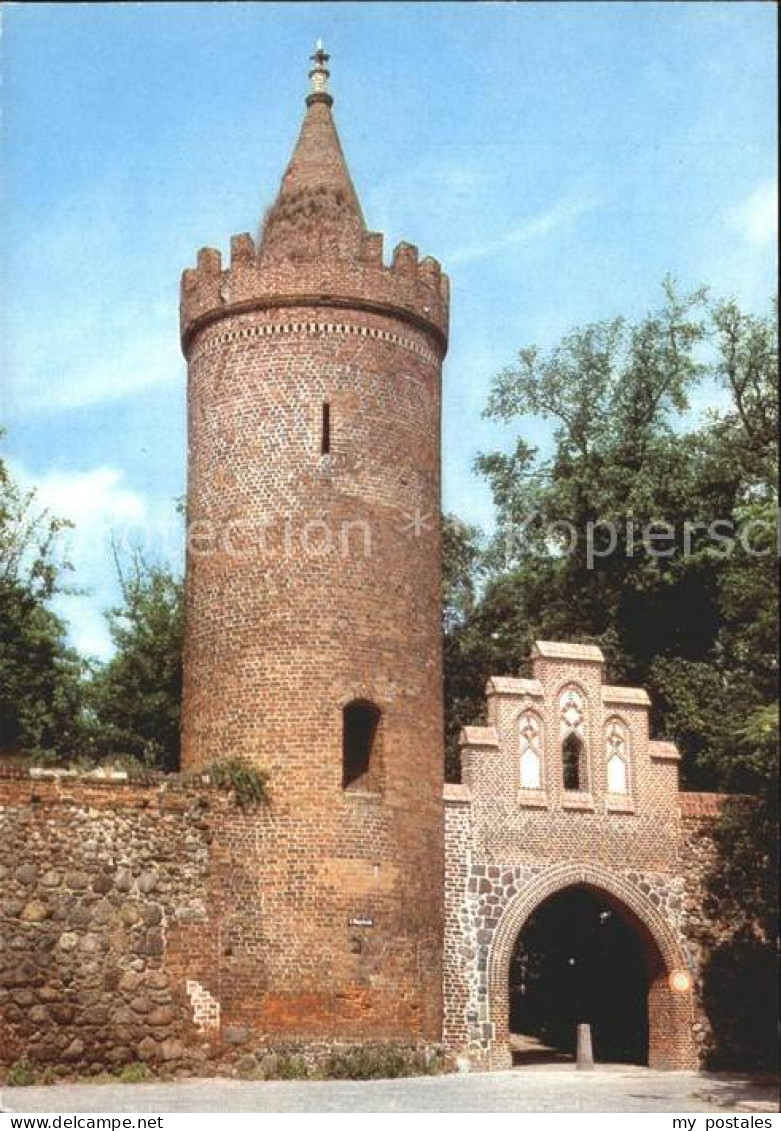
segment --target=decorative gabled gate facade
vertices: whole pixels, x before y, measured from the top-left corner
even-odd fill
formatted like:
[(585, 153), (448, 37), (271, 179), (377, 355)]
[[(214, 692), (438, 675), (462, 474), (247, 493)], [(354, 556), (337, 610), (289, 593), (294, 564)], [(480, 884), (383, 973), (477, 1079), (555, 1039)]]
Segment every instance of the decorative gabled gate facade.
[(689, 795), (679, 793), (676, 746), (649, 738), (649, 697), (642, 689), (608, 686), (603, 681), (604, 659), (598, 647), (538, 641), (532, 654), (533, 678), (493, 678), (487, 686), (487, 726), (465, 728), (461, 742), (462, 784), (445, 787), (446, 823), (445, 1043), (452, 1055), (467, 1057), (477, 1068), (510, 1066), (509, 966), (519, 935), (532, 914), (556, 894), (578, 886), (597, 892), (638, 935), (645, 956), (648, 1002), (648, 1059), (652, 1067), (689, 1068), (698, 1064), (696, 983), (698, 954), (687, 937), (687, 911), (698, 879), (685, 866), (691, 830)]

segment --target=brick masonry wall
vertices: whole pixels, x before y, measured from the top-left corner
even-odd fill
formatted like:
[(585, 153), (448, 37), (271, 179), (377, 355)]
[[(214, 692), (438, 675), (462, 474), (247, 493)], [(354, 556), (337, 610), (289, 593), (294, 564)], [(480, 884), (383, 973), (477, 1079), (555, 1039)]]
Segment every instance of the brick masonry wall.
[[(262, 1024), (284, 1036), (334, 1035), (436, 1041), (441, 1033), (443, 886), (440, 451), (441, 367), (447, 333), (447, 281), (433, 259), (418, 262), (417, 249), (403, 243), (384, 267), (381, 237), (363, 230), (325, 105), (313, 104), (259, 253), (248, 235), (233, 239), (229, 268), (208, 248), (182, 282), (182, 339), (188, 362), (188, 550), (182, 765), (191, 769), (220, 757), (244, 757), (269, 769), (275, 803), (265, 836), (260, 901), (249, 884), (236, 928), (251, 966), (263, 968), (270, 987), (262, 1002)], [(353, 700), (369, 700), (381, 710), (373, 770), (361, 788), (342, 788), (343, 708)], [(260, 1024), (260, 1004), (248, 993), (243, 1010), (247, 1024)], [(312, 176), (340, 182), (321, 195), (305, 179)], [(323, 405), (329, 405), (330, 445), (322, 451)], [(235, 970), (236, 998), (245, 972)]]
[[(463, 785), (446, 787), (445, 1043), (452, 1057), (467, 1056), (476, 1066), (504, 1067), (510, 1064), (508, 976), (510, 960), (519, 933), (529, 915), (549, 896), (574, 884), (598, 889), (636, 929), (646, 948), (649, 981), (650, 1062), (659, 1067), (695, 1067), (709, 1039), (707, 1022), (700, 1007), (698, 973), (703, 954), (701, 943), (703, 920), (701, 880), (708, 863), (707, 823), (718, 813), (719, 797), (679, 794), (675, 750), (648, 738), (648, 702), (637, 691), (605, 687), (600, 662), (537, 657), (532, 680), (496, 680), (489, 683), (488, 727), (467, 728), (462, 747)], [(579, 797), (562, 789), (561, 734), (558, 715), (560, 691), (570, 684), (582, 689), (587, 706), (584, 728), (588, 760), (588, 787)], [(629, 789), (622, 798), (607, 792), (605, 724), (618, 715), (630, 734)], [(520, 780), (520, 716), (532, 708), (542, 723), (542, 789), (523, 790)], [(687, 973), (692, 989), (680, 993), (672, 988), (672, 975)]]

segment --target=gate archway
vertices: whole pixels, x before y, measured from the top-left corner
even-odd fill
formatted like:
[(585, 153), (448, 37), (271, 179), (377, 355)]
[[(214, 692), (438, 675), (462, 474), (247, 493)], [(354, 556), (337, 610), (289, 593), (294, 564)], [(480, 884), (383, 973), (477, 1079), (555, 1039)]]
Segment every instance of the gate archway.
[(693, 1009), (691, 981), (685, 956), (671, 927), (643, 892), (627, 880), (597, 866), (567, 864), (551, 868), (538, 876), (513, 898), (500, 919), (490, 952), (488, 966), (489, 1014), (493, 1035), (490, 1063), (492, 1067), (509, 1067), (511, 1063), (510, 1042), (510, 1003), (509, 984), (511, 959), (519, 936), (529, 918), (549, 898), (570, 888), (583, 888), (597, 892), (636, 933), (644, 954), (648, 989), (648, 1063), (651, 1068), (696, 1068), (697, 1061), (692, 1033)]
[(514, 1060), (523, 1063), (574, 1058), (577, 1023), (590, 1022), (595, 1058), (604, 1063), (648, 1064), (648, 964), (645, 946), (638, 932), (614, 902), (592, 888), (580, 885), (567, 887), (544, 900), (527, 919), (518, 936), (510, 967), (510, 1029)]

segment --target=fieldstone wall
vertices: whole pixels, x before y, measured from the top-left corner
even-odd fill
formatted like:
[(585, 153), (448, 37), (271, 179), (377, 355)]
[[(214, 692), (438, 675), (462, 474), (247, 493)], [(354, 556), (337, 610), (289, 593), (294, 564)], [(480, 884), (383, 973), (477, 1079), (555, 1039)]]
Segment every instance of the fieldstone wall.
[(187, 788), (179, 782), (133, 784), (119, 780), (81, 779), (40, 773), (36, 776), (5, 770), (0, 778), (0, 838), (4, 847), (0, 874), (0, 1062), (8, 1064), (19, 1059), (81, 1071), (117, 1068), (136, 1061), (180, 1071), (206, 1059), (212, 1051), (202, 1039), (208, 1028), (197, 1025), (186, 976), (209, 983), (216, 994), (219, 921), (214, 902), (213, 840), (215, 823), (239, 822), (224, 797), (204, 785)]
[[(63, 1075), (115, 1070), (140, 1061), (155, 1071), (201, 1074), (220, 1071), (274, 1073), (281, 1063), (302, 1072), (319, 1070), (346, 1042), (319, 1033), (279, 1040), (284, 1000), (263, 959), (277, 932), (265, 912), (263, 877), (273, 810), (240, 811), (227, 796), (199, 780), (151, 777), (141, 782), (0, 770), (0, 834), (4, 848), (0, 874), (0, 1066), (24, 1059)], [(476, 1066), (500, 1066), (505, 1054), (496, 1047), (491, 995), (500, 965), (495, 956), (509, 955), (523, 911), (524, 892), (535, 902), (549, 878), (554, 888), (579, 879), (607, 886), (652, 929), (674, 965), (677, 945), (700, 990), (698, 978), (712, 932), (703, 910), (701, 882), (710, 860), (707, 826), (718, 812), (720, 797), (680, 794), (678, 855), (668, 872), (561, 862), (552, 843), (549, 857), (489, 864), (475, 857), (471, 797), (463, 786), (447, 786), (445, 795), (448, 866), (445, 888), (444, 1021), (449, 1056), (468, 1055)], [(690, 1019), (698, 1055), (708, 1048), (709, 1031), (704, 1017), (695, 1010)], [(406, 1057), (427, 1064), (437, 1050), (415, 1041), (405, 1043)], [(355, 1016), (355, 1039), (372, 1041)], [(657, 922), (669, 925), (673, 943)]]
[(658, 947), (665, 949), (670, 971), (686, 970), (692, 978), (692, 1009), (683, 1009), (682, 1025), (692, 1030), (692, 1048), (680, 1054), (684, 1063), (668, 1063), (669, 1067), (696, 1067), (702, 1063), (709, 1046), (709, 1025), (700, 1005), (701, 980), (699, 974), (707, 948), (708, 922), (703, 911), (701, 882), (707, 862), (707, 824), (702, 818), (686, 820), (682, 828), (682, 853), (690, 865), (676, 874), (639, 871), (629, 868), (556, 863), (553, 859), (520, 865), (475, 863), (471, 851), (469, 801), (461, 787), (450, 786), (446, 800), (446, 841), (450, 863), (446, 884), (445, 995), (445, 1046), (452, 1057), (466, 1056), (475, 1067), (509, 1067), (508, 1049), (496, 1047), (497, 1026), (496, 1001), (492, 1010), (492, 983), (506, 978), (509, 959), (518, 934), (506, 925), (509, 916), (517, 928), (542, 900), (547, 886), (551, 893), (574, 884), (588, 884), (617, 899), (625, 911), (634, 912), (639, 926), (650, 930)]

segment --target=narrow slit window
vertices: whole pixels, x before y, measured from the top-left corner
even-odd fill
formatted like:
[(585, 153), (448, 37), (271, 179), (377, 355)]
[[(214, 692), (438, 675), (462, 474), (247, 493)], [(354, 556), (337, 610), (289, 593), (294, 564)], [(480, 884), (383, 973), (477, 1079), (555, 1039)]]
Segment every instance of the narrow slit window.
[(321, 455), (329, 454), (331, 450), (331, 421), (330, 404), (325, 401), (322, 406), (321, 437)]

